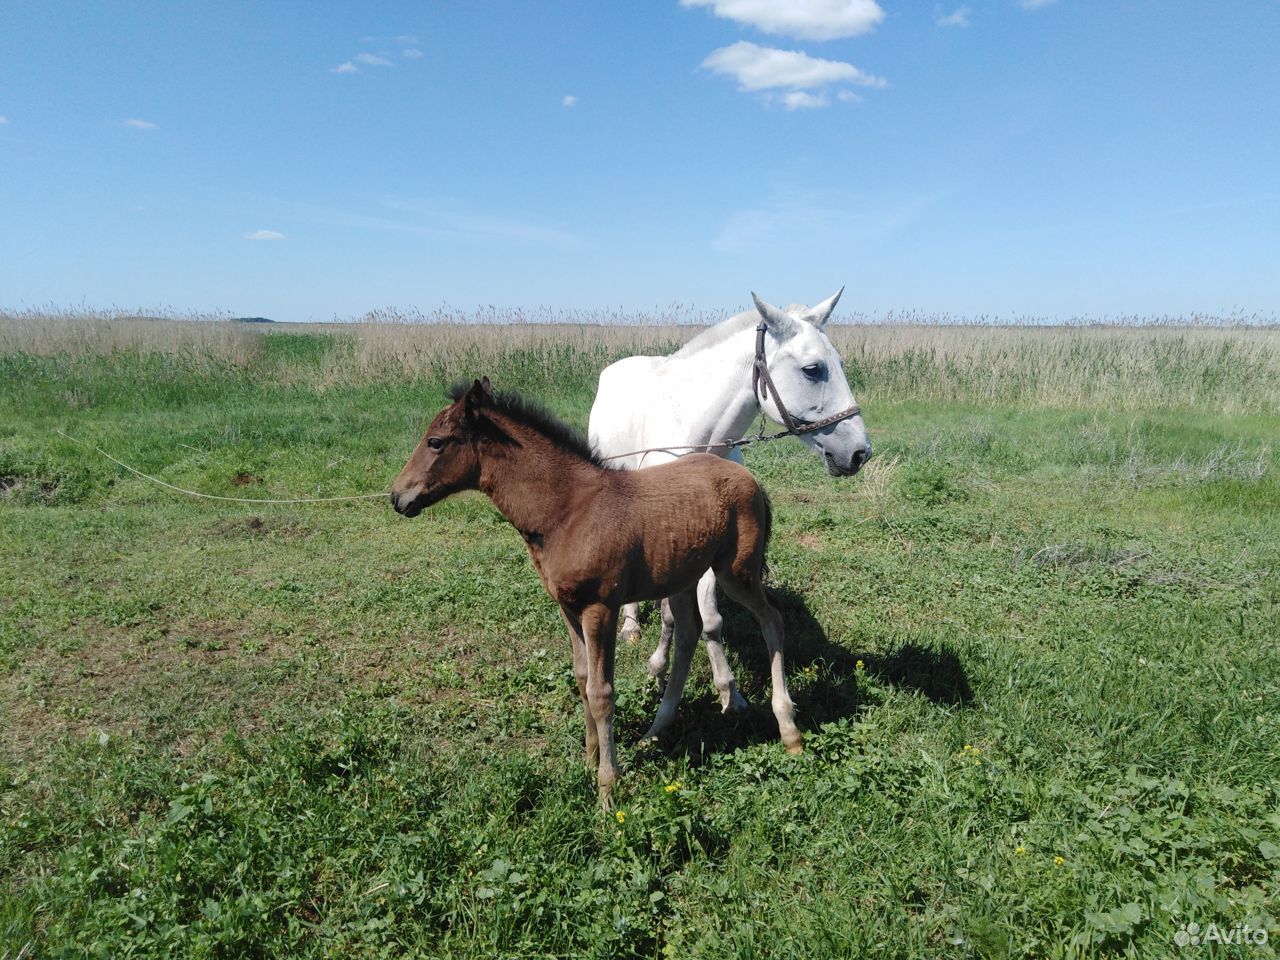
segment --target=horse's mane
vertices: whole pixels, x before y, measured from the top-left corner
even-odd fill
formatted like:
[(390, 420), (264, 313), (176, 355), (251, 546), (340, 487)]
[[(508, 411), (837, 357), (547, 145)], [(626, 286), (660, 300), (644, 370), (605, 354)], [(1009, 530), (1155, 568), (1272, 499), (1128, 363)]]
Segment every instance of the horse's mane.
[[(600, 468), (612, 470), (617, 460), (604, 461), (579, 430), (561, 420), (543, 406), (512, 391), (502, 391), (487, 396), (485, 407), (504, 415), (544, 435), (558, 446)], [(450, 398), (456, 402), (466, 395), (472, 388), (472, 383), (460, 380), (450, 388)]]
[(684, 358), (720, 344), (747, 328), (756, 326), (759, 322), (759, 316), (755, 311), (751, 310), (725, 320), (705, 330), (694, 337), (671, 356), (675, 358)]

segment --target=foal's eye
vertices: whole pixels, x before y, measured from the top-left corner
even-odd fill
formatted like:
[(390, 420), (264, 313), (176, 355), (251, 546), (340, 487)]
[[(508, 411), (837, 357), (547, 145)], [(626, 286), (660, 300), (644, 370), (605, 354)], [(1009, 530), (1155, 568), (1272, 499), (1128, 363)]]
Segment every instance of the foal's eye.
[(810, 380), (817, 381), (822, 379), (825, 373), (825, 366), (820, 363), (812, 363), (803, 367), (802, 371)]
[(436, 437), (429, 437), (427, 440), (427, 445), (430, 449), (437, 450), (441, 449), (443, 447), (444, 443), (443, 439)]

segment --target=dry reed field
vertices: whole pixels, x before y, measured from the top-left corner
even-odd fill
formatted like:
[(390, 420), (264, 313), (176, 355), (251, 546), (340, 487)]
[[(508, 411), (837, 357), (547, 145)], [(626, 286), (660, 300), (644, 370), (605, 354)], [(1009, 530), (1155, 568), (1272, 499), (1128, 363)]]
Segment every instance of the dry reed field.
[[(980, 403), (1017, 403), (1138, 410), (1153, 406), (1208, 410), (1225, 414), (1269, 412), (1280, 408), (1280, 325), (1177, 324), (1167, 319), (1151, 324), (1045, 326), (1036, 324), (998, 326), (909, 322), (832, 324), (828, 334), (846, 361), (852, 386), (866, 397)], [(0, 352), (79, 358), (127, 353), (177, 356), (198, 368), (229, 369), (246, 366), (262, 351), (265, 337), (294, 332), (333, 338), (318, 367), (294, 371), (319, 388), (405, 378), (431, 380), (513, 362), (521, 369), (586, 376), (623, 355), (669, 353), (721, 317), (673, 309), (655, 315), (502, 311), (492, 309), (478, 313), (376, 311), (357, 323), (266, 325), (198, 317), (151, 319), (106, 312), (0, 313)]]

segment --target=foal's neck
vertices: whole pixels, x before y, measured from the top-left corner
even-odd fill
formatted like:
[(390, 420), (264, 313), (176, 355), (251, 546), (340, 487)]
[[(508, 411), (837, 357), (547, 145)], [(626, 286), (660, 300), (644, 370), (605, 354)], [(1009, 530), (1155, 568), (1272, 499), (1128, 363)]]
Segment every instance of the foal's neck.
[(543, 534), (561, 524), (570, 510), (572, 494), (603, 470), (574, 452), (562, 448), (542, 434), (520, 423), (504, 417), (500, 425), (517, 443), (490, 441), (482, 444), (480, 488), (509, 522), (524, 534), (536, 533)]

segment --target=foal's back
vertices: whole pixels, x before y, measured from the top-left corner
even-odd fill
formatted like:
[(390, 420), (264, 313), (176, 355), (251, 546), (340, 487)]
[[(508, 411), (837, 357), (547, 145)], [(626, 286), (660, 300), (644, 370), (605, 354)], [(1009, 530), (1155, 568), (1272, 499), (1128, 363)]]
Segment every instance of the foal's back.
[(709, 567), (758, 565), (762, 561), (769, 523), (767, 498), (752, 474), (739, 464), (701, 452), (664, 464), (633, 471), (606, 471), (595, 495), (571, 526), (576, 559), (572, 565), (584, 573), (607, 571), (605, 590), (615, 602), (662, 598), (691, 587)]

